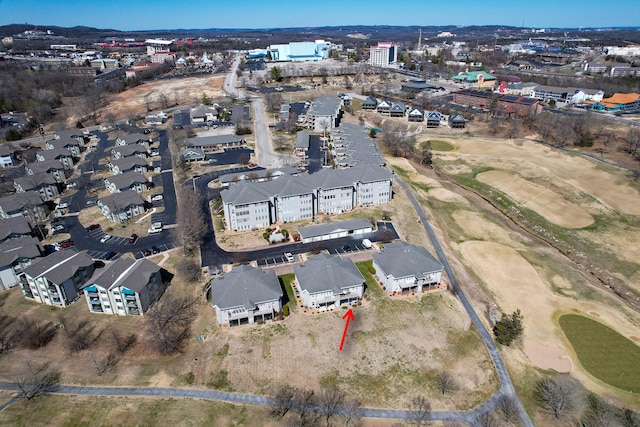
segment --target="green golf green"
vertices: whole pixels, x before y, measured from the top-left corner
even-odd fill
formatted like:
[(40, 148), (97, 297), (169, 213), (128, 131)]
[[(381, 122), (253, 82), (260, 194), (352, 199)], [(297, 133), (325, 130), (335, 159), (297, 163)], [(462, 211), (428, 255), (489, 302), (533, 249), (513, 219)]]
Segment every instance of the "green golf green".
[(559, 323), (565, 335), (571, 344), (581, 364), (590, 374), (608, 384), (625, 391), (640, 392), (640, 347), (630, 340), (603, 324), (586, 317), (572, 314), (559, 317)]

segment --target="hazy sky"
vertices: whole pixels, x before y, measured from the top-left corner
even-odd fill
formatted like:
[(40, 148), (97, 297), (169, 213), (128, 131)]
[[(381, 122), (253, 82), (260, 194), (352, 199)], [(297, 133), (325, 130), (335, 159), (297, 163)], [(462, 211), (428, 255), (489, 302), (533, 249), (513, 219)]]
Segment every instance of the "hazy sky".
[(269, 28), (362, 25), (483, 25), (494, 24), (529, 27), (593, 27), (640, 26), (640, 0), (422, 0), (397, 2), (385, 0), (325, 0), (321, 1), (265, 0), (99, 0), (0, 0), (0, 25), (23, 23), (69, 27), (78, 25), (121, 30), (234, 28)]

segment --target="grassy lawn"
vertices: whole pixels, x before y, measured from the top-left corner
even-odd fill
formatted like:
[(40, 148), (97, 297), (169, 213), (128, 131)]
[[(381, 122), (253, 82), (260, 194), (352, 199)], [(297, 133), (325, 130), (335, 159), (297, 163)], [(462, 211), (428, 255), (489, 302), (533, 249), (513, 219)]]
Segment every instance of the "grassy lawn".
[(368, 297), (371, 301), (377, 301), (385, 297), (384, 291), (380, 287), (369, 270), (370, 266), (372, 269), (372, 261), (372, 260), (355, 263), (358, 269), (365, 279), (366, 289), (366, 293)]
[(51, 425), (80, 426), (111, 426), (116, 425), (161, 426), (200, 425), (251, 426), (276, 425), (273, 419), (268, 418), (268, 409), (260, 407), (237, 405), (192, 399), (168, 399), (117, 397), (94, 397), (49, 395), (40, 398), (26, 405), (19, 401), (0, 413), (0, 424), (16, 426)]
[(286, 305), (288, 305), (290, 312), (295, 312), (297, 304), (295, 294), (292, 287), (291, 283), (295, 276), (296, 275), (292, 273), (279, 276), (279, 280), (280, 279), (284, 285), (285, 290), (287, 295), (288, 301)]
[(431, 139), (426, 139), (423, 141), (429, 141), (431, 144), (431, 149), (434, 151), (438, 151), (443, 152), (452, 151), (455, 149), (454, 145), (448, 142), (443, 140)]
[(640, 347), (610, 328), (598, 322), (583, 316), (570, 314), (561, 316), (559, 320), (560, 327), (571, 344), (581, 364), (590, 374), (608, 384), (625, 391), (640, 393)]

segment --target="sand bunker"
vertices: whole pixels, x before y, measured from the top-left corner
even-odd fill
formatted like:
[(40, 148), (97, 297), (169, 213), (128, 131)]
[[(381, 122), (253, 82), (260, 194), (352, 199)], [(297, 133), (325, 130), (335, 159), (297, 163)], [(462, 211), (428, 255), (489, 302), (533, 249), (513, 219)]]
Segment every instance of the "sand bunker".
[(550, 190), (509, 173), (501, 171), (488, 171), (478, 175), (477, 179), (503, 192), (520, 205), (536, 212), (552, 223), (565, 228), (583, 228), (593, 223), (594, 219), (586, 210), (567, 201), (560, 195)]
[(552, 368), (559, 372), (568, 372), (571, 368), (571, 364), (566, 358), (566, 353), (560, 348), (555, 351), (547, 351), (556, 347), (554, 336), (555, 328), (552, 322), (552, 314), (555, 309), (554, 298), (550, 293), (546, 292), (546, 285), (532, 265), (513, 249), (506, 246), (490, 242), (476, 241), (461, 243), (460, 247), (464, 257), (472, 268), (490, 288), (495, 296), (495, 300), (504, 312), (510, 313), (518, 309), (523, 313), (525, 328), (524, 351), (527, 356), (535, 365), (545, 369)]

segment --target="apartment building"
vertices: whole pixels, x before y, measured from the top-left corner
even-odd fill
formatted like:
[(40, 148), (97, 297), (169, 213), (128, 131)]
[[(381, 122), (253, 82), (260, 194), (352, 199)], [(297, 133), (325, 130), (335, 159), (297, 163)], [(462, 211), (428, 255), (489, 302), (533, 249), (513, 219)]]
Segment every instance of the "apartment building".
[(101, 313), (115, 315), (143, 316), (155, 302), (159, 300), (166, 288), (161, 276), (161, 267), (146, 259), (138, 259), (120, 258), (104, 268), (102, 272), (96, 274), (83, 289), (89, 309), (92, 313)]
[(54, 253), (35, 262), (24, 270), (25, 280), (22, 284), (22, 290), (25, 297), (44, 304), (63, 307), (67, 306), (79, 298), (79, 290), (88, 281), (95, 271), (93, 260), (84, 252), (78, 252), (74, 249), (68, 248)]

